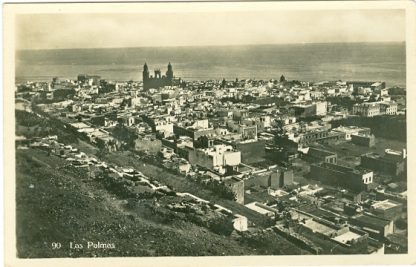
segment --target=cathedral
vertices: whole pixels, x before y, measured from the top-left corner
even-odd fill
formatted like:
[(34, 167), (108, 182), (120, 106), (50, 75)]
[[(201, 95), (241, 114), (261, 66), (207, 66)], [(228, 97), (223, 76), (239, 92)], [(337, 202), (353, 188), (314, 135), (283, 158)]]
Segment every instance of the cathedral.
[(148, 67), (146, 63), (144, 64), (143, 73), (143, 90), (147, 90), (151, 88), (158, 88), (166, 86), (172, 86), (174, 81), (173, 71), (171, 63), (169, 61), (168, 68), (166, 74), (166, 75), (161, 76), (161, 71), (158, 69), (154, 71), (154, 76), (151, 76)]

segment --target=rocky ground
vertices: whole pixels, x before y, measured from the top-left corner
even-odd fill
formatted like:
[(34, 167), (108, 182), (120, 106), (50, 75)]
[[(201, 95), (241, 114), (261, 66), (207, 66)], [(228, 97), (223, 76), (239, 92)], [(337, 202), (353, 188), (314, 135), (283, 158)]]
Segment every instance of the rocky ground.
[[(236, 234), (226, 235), (215, 232), (190, 220), (185, 220), (178, 217), (166, 216), (152, 209), (153, 200), (138, 200), (132, 206), (127, 199), (122, 199), (110, 193), (99, 180), (89, 179), (81, 172), (74, 171), (65, 160), (37, 149), (17, 150), (16, 161), (17, 176), (16, 181), (17, 243), (18, 257), (25, 258), (72, 257), (142, 256), (170, 256), (238, 255), (299, 254), (306, 253), (289, 242), (271, 233), (256, 232), (243, 235)], [(110, 244), (114, 244), (114, 248), (88, 248), (88, 242)], [(62, 244), (59, 249), (53, 249), (53, 242)], [(75, 248), (76, 244), (81, 244), (84, 248)]]

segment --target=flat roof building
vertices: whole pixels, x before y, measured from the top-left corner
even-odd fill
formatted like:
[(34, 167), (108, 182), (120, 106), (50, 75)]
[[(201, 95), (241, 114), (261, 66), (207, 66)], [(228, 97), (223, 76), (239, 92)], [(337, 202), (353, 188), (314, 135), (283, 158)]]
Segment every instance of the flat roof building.
[(400, 176), (405, 170), (405, 159), (397, 160), (390, 157), (392, 156), (383, 156), (373, 152), (365, 154), (361, 155), (361, 166), (375, 171), (384, 174), (396, 176)]
[(321, 182), (329, 185), (336, 186), (344, 187), (353, 191), (358, 192), (370, 189), (371, 185), (373, 182), (373, 172), (368, 170), (360, 169), (355, 169), (335, 164), (323, 162), (319, 163), (311, 164), (310, 174), (311, 178), (321, 181)]

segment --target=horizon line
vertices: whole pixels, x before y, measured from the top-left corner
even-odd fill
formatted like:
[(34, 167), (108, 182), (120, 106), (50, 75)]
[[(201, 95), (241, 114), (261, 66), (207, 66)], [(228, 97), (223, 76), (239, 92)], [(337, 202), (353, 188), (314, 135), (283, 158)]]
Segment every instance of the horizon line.
[(65, 50), (72, 50), (105, 49), (123, 49), (146, 48), (175, 48), (208, 47), (230, 47), (253, 46), (268, 46), (291, 45), (306, 45), (329, 44), (389, 44), (406, 43), (406, 40), (402, 41), (370, 41), (364, 42), (360, 41), (344, 42), (340, 41), (330, 42), (309, 42), (287, 43), (274, 43), (252, 44), (230, 44), (208, 45), (179, 45), (157, 46), (136, 46), (114, 47), (85, 47), (63, 48), (36, 48), (32, 49), (28, 48), (16, 48), (15, 51), (42, 51)]

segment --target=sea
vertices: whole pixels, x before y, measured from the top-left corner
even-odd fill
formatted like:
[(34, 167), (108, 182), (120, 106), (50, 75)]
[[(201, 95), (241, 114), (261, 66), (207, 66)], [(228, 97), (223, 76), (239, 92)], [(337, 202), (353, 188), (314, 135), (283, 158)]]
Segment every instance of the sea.
[(118, 81), (141, 81), (143, 65), (146, 61), (152, 74), (154, 69), (160, 69), (164, 74), (170, 61), (173, 67), (174, 76), (186, 80), (212, 80), (259, 79), (267, 80), (278, 79), (283, 74), (287, 80), (312, 81), (332, 81), (336, 80), (351, 81), (385, 81), (388, 87), (393, 86), (406, 86), (406, 43), (340, 43), (306, 44), (262, 45), (176, 47), (101, 48), (93, 49), (59, 49), (37, 50), (17, 50), (15, 55), (16, 61), (15, 77), (17, 83), (28, 81), (49, 81), (54, 77), (65, 79), (76, 79), (78, 74), (100, 75), (103, 79)]

